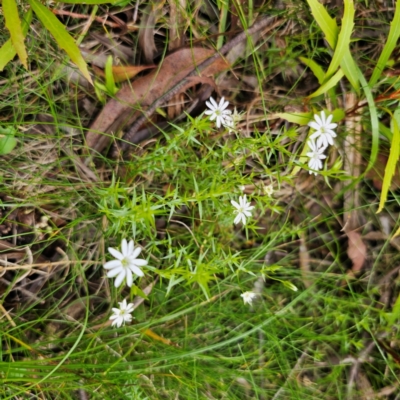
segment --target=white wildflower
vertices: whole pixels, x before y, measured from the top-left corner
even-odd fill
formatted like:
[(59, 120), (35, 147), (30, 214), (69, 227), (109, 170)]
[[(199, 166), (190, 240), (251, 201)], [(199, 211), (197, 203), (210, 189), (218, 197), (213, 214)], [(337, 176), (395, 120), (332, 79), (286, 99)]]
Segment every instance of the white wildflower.
[(127, 303), (125, 299), (123, 301), (118, 303), (120, 307), (119, 309), (117, 308), (112, 308), (113, 313), (115, 313), (108, 319), (113, 320), (112, 325), (112, 326), (117, 325), (115, 326), (119, 327), (126, 322), (130, 322), (132, 321), (132, 317), (131, 313), (133, 312), (134, 308), (133, 302), (128, 304)]
[(147, 261), (143, 259), (138, 259), (141, 249), (140, 247), (134, 248), (134, 243), (132, 239), (128, 244), (125, 238), (123, 239), (121, 245), (122, 253), (113, 248), (108, 248), (108, 250), (115, 259), (104, 264), (104, 268), (108, 270), (107, 277), (111, 278), (117, 276), (115, 283), (115, 287), (119, 287), (124, 279), (126, 278), (126, 282), (129, 287), (131, 287), (133, 282), (132, 272), (133, 273), (141, 277), (145, 275), (140, 268), (147, 265)]
[(325, 116), (325, 112), (323, 110), (320, 116), (316, 114), (313, 121), (309, 122), (308, 125), (316, 131), (310, 136), (310, 139), (314, 139), (317, 138), (317, 143), (316, 141), (318, 147), (327, 147), (329, 144), (332, 145), (334, 144), (333, 138), (337, 136), (334, 130), (338, 125), (335, 123), (331, 123), (333, 115)]
[(223, 96), (218, 104), (211, 96), (210, 101), (206, 101), (206, 105), (210, 109), (205, 111), (205, 115), (210, 115), (210, 121), (216, 120), (216, 125), (219, 129), (223, 125), (230, 126), (233, 122), (231, 116), (231, 111), (226, 109), (230, 103), (227, 100), (226, 102)]
[(266, 195), (271, 197), (274, 192), (273, 185), (271, 184), (269, 185), (264, 185), (263, 188), (263, 193)]
[(257, 295), (257, 294), (251, 291), (247, 291), (241, 294), (242, 299), (243, 297), (244, 304), (252, 304), (252, 302)]
[(237, 130), (237, 126), (243, 118), (242, 113), (238, 113), (236, 107), (234, 108), (234, 112), (230, 115), (227, 116), (226, 121), (224, 125), (228, 130), (229, 133), (231, 133)]
[(308, 140), (308, 145), (311, 151), (307, 153), (307, 156), (311, 158), (310, 159), (308, 163), (309, 168), (315, 171), (309, 171), (310, 174), (313, 173), (317, 176), (317, 171), (321, 170), (323, 166), (321, 160), (325, 159), (327, 157), (323, 154), (326, 149), (326, 147), (318, 147), (314, 140)]
[(239, 203), (233, 200), (231, 200), (231, 204), (235, 207), (234, 213), (237, 213), (237, 216), (235, 218), (234, 223), (237, 224), (241, 221), (245, 226), (246, 222), (246, 217), (251, 217), (251, 212), (250, 212), (254, 207), (253, 205), (252, 207), (250, 202), (247, 202), (247, 198), (246, 195), (239, 197)]

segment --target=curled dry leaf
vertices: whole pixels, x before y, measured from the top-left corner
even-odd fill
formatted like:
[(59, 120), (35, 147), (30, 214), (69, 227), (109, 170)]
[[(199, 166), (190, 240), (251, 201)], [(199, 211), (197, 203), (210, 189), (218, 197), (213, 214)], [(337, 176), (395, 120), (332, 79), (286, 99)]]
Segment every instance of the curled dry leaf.
[[(164, 59), (159, 67), (147, 75), (136, 80), (130, 85), (126, 85), (117, 93), (116, 98), (108, 101), (108, 102), (92, 124), (86, 137), (86, 141), (89, 148), (96, 152), (101, 152), (110, 142), (112, 133), (117, 132), (123, 127), (132, 123), (141, 114), (140, 110), (147, 107), (180, 82), (202, 62), (214, 55), (214, 50), (201, 48), (188, 48), (179, 50), (168, 56)], [(228, 68), (228, 64), (222, 57), (218, 57), (214, 62), (202, 71), (202, 76), (211, 76)]]
[(353, 264), (352, 269), (352, 273), (358, 273), (362, 268), (365, 262), (367, 253), (367, 248), (362, 239), (360, 233), (353, 231), (349, 231), (351, 232), (347, 232), (348, 240), (348, 248), (347, 253)]

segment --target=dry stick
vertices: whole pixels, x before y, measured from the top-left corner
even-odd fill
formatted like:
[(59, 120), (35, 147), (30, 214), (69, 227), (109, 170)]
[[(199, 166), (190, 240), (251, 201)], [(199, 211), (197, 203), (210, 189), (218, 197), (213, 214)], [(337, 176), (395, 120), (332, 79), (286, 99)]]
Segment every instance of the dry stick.
[(169, 101), (173, 97), (180, 92), (183, 87), (189, 83), (190, 77), (195, 76), (214, 62), (218, 58), (225, 55), (234, 47), (249, 36), (265, 28), (266, 26), (271, 25), (275, 18), (273, 17), (268, 17), (256, 22), (247, 30), (242, 32), (226, 44), (217, 52), (211, 57), (201, 63), (180, 82), (168, 91), (162, 96), (150, 105), (148, 109), (144, 111), (142, 116), (136, 120), (136, 122), (132, 125), (130, 129), (123, 137), (124, 142), (121, 143), (113, 152), (113, 156), (117, 156), (120, 151), (125, 152), (139, 129), (152, 115), (160, 105)]

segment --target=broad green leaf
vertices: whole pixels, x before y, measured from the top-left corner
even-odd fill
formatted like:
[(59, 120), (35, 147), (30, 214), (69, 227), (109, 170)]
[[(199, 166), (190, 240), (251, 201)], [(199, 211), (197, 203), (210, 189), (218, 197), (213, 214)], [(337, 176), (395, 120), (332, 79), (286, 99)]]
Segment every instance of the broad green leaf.
[(358, 68), (351, 54), (350, 49), (346, 49), (344, 56), (340, 65), (346, 77), (349, 81), (353, 88), (357, 93), (358, 95), (360, 92), (360, 88), (358, 76)]
[(306, 113), (280, 113), (274, 114), (274, 115), (287, 121), (293, 123), (300, 125), (307, 125), (313, 117), (313, 113), (312, 112), (308, 112)]
[[(3, 71), (4, 67), (15, 57), (16, 53), (15, 47), (13, 45), (11, 39), (8, 39), (3, 45), (0, 49), (0, 71)], [(22, 26), (22, 31), (25, 37), (26, 36), (31, 22), (33, 13), (32, 14), (32, 9), (29, 9), (25, 15), (23, 19)]]
[(400, 36), (400, 1), (396, 1), (395, 15), (391, 24), (387, 40), (381, 54), (375, 67), (369, 82), (369, 86), (372, 88), (378, 80), (388, 61), (396, 45)]
[[(335, 50), (338, 39), (339, 29), (336, 23), (335, 19), (331, 18), (323, 5), (316, 0), (307, 0), (313, 15), (320, 28), (323, 32), (329, 45)], [(360, 87), (359, 88), (358, 69), (352, 57), (349, 49), (346, 49), (343, 57), (340, 63), (340, 65), (346, 77), (354, 89), (359, 93)]]
[[(308, 124), (314, 117), (314, 112), (306, 112), (304, 113), (278, 113), (273, 115), (275, 116), (284, 119), (289, 122), (304, 126)], [(332, 122), (336, 122), (341, 120), (345, 118), (345, 113), (343, 109), (339, 108), (332, 111), (332, 112), (325, 110), (327, 116), (328, 115), (333, 114)]]
[(87, 65), (82, 56), (79, 49), (74, 40), (69, 34), (64, 26), (51, 11), (36, 0), (28, 0), (33, 10), (45, 27), (53, 36), (60, 47), (60, 48), (64, 49), (71, 59), (77, 66), (86, 79), (93, 85), (87, 66)]
[(399, 129), (400, 121), (400, 109), (398, 108), (395, 112), (393, 117), (391, 121), (391, 125), (393, 136), (392, 142), (391, 144), (390, 153), (385, 170), (385, 173), (383, 181), (379, 207), (377, 213), (381, 212), (384, 207), (387, 197), (391, 182), (394, 175), (397, 163), (399, 159), (400, 147), (400, 133)]
[(359, 68), (357, 66), (358, 70), (358, 78), (364, 91), (364, 93), (368, 103), (370, 118), (371, 118), (372, 144), (371, 153), (368, 165), (364, 173), (368, 172), (374, 165), (377, 157), (379, 144), (379, 122), (376, 107), (372, 93), (364, 76)]
[(323, 5), (316, 0), (307, 0), (308, 3), (311, 9), (311, 11), (317, 23), (325, 35), (326, 39), (331, 47), (334, 49), (336, 46), (339, 31), (335, 20), (329, 14)]
[(330, 79), (333, 74), (335, 74), (344, 57), (346, 53), (349, 49), (351, 36), (354, 26), (354, 16), (355, 12), (354, 7), (353, 0), (346, 0), (344, 3), (344, 15), (342, 21), (342, 25), (340, 33), (338, 37), (337, 44), (334, 50), (334, 54), (333, 56), (325, 78), (326, 80)]
[(318, 80), (319, 84), (323, 83), (325, 77), (325, 73), (322, 67), (314, 61), (310, 59), (303, 57), (299, 57), (300, 61), (308, 67), (309, 67), (314, 74)]
[(334, 87), (343, 77), (344, 76), (344, 72), (340, 69), (339, 69), (336, 74), (332, 76), (329, 80), (318, 88), (315, 92), (308, 96), (308, 98), (311, 98), (316, 97), (325, 93), (330, 89)]
[(5, 20), (5, 24), (10, 33), (12, 44), (16, 51), (21, 62), (26, 69), (28, 68), (27, 61), (27, 55), (25, 46), (24, 41), (25, 36), (22, 29), (21, 22), (19, 17), (17, 5), (15, 0), (3, 0), (2, 3), (3, 12)]
[(69, 4), (86, 4), (90, 5), (105, 4), (113, 4), (113, 5), (117, 4), (120, 0), (56, 0), (56, 2), (64, 3)]
[(11, 128), (0, 128), (0, 155), (4, 155), (10, 153), (15, 147), (17, 143), (16, 139), (15, 138), (15, 129)]

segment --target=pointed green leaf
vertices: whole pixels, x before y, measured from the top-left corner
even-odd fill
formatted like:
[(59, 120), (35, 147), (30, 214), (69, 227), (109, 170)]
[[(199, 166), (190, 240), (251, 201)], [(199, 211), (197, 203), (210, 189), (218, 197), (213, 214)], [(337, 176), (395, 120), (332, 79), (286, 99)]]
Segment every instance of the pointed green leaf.
[[(0, 71), (3, 71), (4, 67), (14, 58), (17, 53), (12, 43), (11, 39), (8, 39), (3, 45), (0, 49)], [(31, 22), (33, 13), (32, 14), (32, 9), (29, 9), (25, 15), (23, 19), (22, 26), (22, 31), (24, 35), (25, 37), (26, 35)]]
[(322, 84), (324, 80), (325, 76), (325, 73), (322, 67), (314, 61), (310, 59), (303, 57), (299, 57), (300, 61), (308, 67), (309, 67), (314, 74), (318, 80), (319, 83)]
[(15, 129), (11, 128), (0, 128), (0, 155), (4, 155), (9, 153), (13, 150), (17, 143), (16, 139), (15, 138)]
[(19, 17), (17, 5), (15, 0), (3, 0), (2, 3), (3, 12), (5, 20), (5, 24), (10, 33), (12, 44), (16, 51), (21, 62), (26, 69), (28, 68), (27, 61), (27, 55), (25, 46), (24, 41), (25, 36), (22, 29), (21, 22)]
[(37, 16), (45, 27), (53, 36), (60, 47), (60, 48), (64, 49), (71, 59), (77, 66), (86, 79), (92, 84), (92, 81), (88, 70), (87, 65), (82, 56), (79, 49), (74, 40), (69, 34), (64, 26), (51, 11), (36, 0), (28, 0), (29, 3)]
[(336, 74), (332, 76), (329, 80), (318, 88), (315, 92), (308, 96), (308, 98), (311, 98), (316, 97), (325, 93), (330, 89), (332, 88), (343, 78), (344, 74), (342, 70), (343, 69), (339, 69)]
[(358, 68), (351, 54), (350, 49), (346, 49), (344, 56), (340, 65), (346, 77), (349, 81), (353, 88), (357, 93), (358, 95), (360, 92), (360, 86), (358, 76)]
[[(316, 0), (307, 0), (313, 15), (320, 28), (323, 32), (328, 43), (332, 49), (335, 49), (338, 39), (339, 29), (336, 23), (335, 19), (331, 18), (323, 5)], [(346, 77), (349, 81), (358, 94), (360, 90), (358, 76), (358, 70), (353, 58), (352, 57), (349, 49), (346, 49), (343, 57), (340, 63), (340, 65)]]
[(339, 31), (335, 20), (329, 14), (323, 5), (316, 0), (307, 0), (308, 3), (311, 9), (311, 11), (317, 23), (325, 35), (326, 39), (331, 47), (334, 49), (336, 46)]
[(400, 36), (400, 1), (396, 1), (395, 15), (391, 24), (387, 40), (381, 54), (375, 67), (369, 82), (369, 86), (372, 88), (378, 80), (388, 61), (397, 43)]
[(279, 113), (275, 114), (276, 116), (285, 120), (289, 122), (301, 125), (307, 125), (313, 117), (313, 113), (312, 112), (308, 112), (306, 113)]
[(336, 47), (334, 49), (334, 54), (330, 65), (326, 74), (325, 80), (327, 80), (334, 74), (335, 74), (344, 57), (346, 53), (349, 49), (351, 36), (354, 26), (354, 13), (355, 15), (354, 5), (352, 0), (347, 0), (343, 3), (345, 4), (341, 30), (338, 39)]
[(384, 207), (387, 197), (391, 182), (394, 175), (397, 163), (399, 159), (400, 147), (400, 133), (399, 129), (400, 121), (400, 109), (397, 109), (394, 114), (394, 116), (391, 121), (391, 125), (393, 136), (391, 145), (389, 158), (385, 169), (385, 173), (383, 181), (379, 207), (377, 213), (381, 212)]
[(369, 109), (369, 113), (371, 121), (372, 141), (372, 145), (370, 158), (366, 169), (364, 174), (370, 170), (375, 163), (377, 157), (379, 145), (379, 121), (375, 103), (372, 93), (364, 76), (359, 68), (357, 66), (358, 72), (358, 78), (360, 82), (367, 100)]

